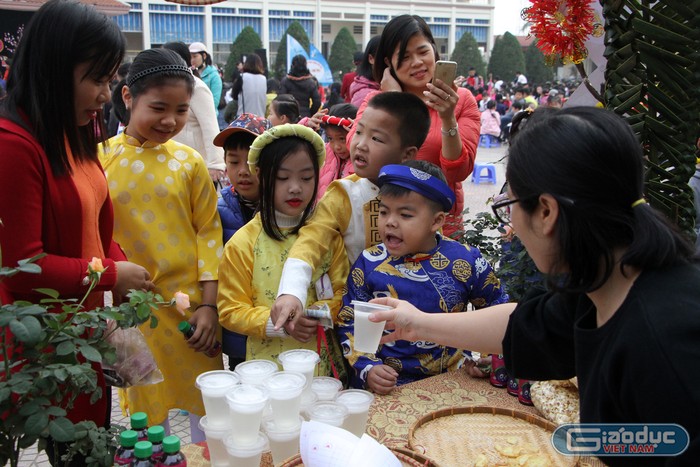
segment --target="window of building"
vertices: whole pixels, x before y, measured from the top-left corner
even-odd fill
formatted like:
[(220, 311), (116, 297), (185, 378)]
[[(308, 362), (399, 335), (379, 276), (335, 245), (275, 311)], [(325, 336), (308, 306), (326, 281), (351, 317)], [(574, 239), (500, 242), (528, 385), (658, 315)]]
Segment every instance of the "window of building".
[(329, 24), (322, 24), (321, 29), (322, 34), (330, 34), (331, 32), (331, 25)]
[(269, 10), (269, 15), (272, 16), (290, 16), (291, 14), (291, 12), (287, 10)]
[(212, 8), (212, 13), (215, 14), (235, 14), (235, 8), (234, 8), (213, 7)]
[(293, 15), (296, 17), (308, 17), (312, 18), (316, 15), (315, 14), (314, 12), (304, 11), (294, 11)]
[(262, 11), (259, 9), (247, 9), (239, 8), (239, 14), (244, 15), (252, 15), (257, 16), (261, 15)]
[(212, 34), (214, 43), (230, 44), (246, 26), (252, 27), (259, 36), (261, 33), (262, 18), (227, 16), (212, 16)]
[(354, 25), (353, 28), (353, 34), (358, 35), (362, 35), (363, 33), (363, 26), (361, 25)]
[(474, 22), (474, 24), (489, 24), (489, 20), (487, 19), (475, 19)]
[(184, 5), (180, 7), (180, 11), (182, 12), (203, 13), (204, 11), (204, 7), (196, 6), (184, 6)]
[(204, 30), (204, 16), (200, 15), (181, 14), (176, 15), (165, 13), (151, 13), (149, 20), (151, 35), (150, 42), (153, 44), (162, 44), (171, 41), (181, 41), (187, 44), (198, 41), (203, 42), (205, 37)]
[(171, 5), (149, 4), (149, 10), (152, 11), (177, 11), (177, 6), (173, 5), (172, 5)]

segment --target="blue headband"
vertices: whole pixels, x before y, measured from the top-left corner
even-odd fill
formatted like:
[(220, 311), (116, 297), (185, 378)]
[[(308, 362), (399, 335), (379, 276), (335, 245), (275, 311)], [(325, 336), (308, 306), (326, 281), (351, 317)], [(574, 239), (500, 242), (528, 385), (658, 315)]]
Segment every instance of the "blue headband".
[(396, 185), (416, 192), (442, 205), (445, 211), (450, 211), (456, 200), (454, 192), (449, 188), (445, 182), (421, 170), (403, 165), (392, 165), (383, 166), (377, 179), (380, 187), (386, 183)]

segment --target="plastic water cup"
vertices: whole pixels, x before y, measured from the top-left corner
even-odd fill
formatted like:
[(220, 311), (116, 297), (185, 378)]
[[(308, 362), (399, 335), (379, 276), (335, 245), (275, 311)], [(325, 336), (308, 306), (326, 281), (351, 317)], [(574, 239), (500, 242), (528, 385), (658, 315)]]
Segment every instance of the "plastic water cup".
[(365, 433), (366, 426), (368, 418), (368, 411), (374, 399), (374, 395), (368, 391), (357, 389), (348, 389), (340, 392), (336, 398), (336, 402), (345, 406), (348, 410), (348, 414), (342, 426), (346, 430), (360, 437)]
[(304, 349), (296, 349), (283, 352), (279, 354), (278, 359), (285, 371), (293, 371), (302, 373), (306, 378), (306, 383), (304, 391), (307, 394), (311, 393), (311, 383), (313, 379), (315, 369), (320, 360), (318, 353), (312, 350)]
[(321, 401), (311, 406), (308, 410), (309, 420), (325, 423), (337, 427), (342, 427), (343, 424), (348, 415), (348, 410), (346, 406), (337, 402), (331, 401)]
[(229, 436), (224, 439), (224, 444), (227, 455), (227, 466), (244, 467), (259, 467), (261, 461), (262, 453), (269, 450), (269, 444), (267, 436), (261, 432), (254, 433), (256, 440), (254, 444), (250, 446), (242, 447), (237, 446), (233, 439), (233, 436)]
[(306, 393), (302, 392), (300, 407), (300, 414), (302, 418), (308, 421), (309, 417), (308, 416), (308, 410), (318, 401), (318, 397), (314, 392)]
[(306, 381), (305, 377), (302, 373), (287, 371), (280, 371), (268, 377), (264, 382), (264, 386), (268, 391), (272, 413), (272, 417), (278, 427), (291, 427), (297, 424), (300, 413), (301, 397)]
[(196, 379), (196, 386), (201, 392), (206, 414), (208, 418), (210, 426), (225, 427), (230, 426), (229, 411), (225, 396), (228, 391), (240, 383), (240, 378), (232, 372), (224, 370), (216, 370), (200, 374)]
[(243, 384), (231, 389), (226, 395), (226, 399), (230, 412), (231, 434), (232, 442), (238, 447), (246, 447), (254, 445), (257, 439), (257, 434), (260, 430), (263, 412), (268, 402), (268, 396), (267, 391), (262, 387), (253, 385)]
[(391, 307), (353, 300), (351, 303), (354, 307), (354, 350), (358, 352), (369, 353), (376, 353), (385, 326), (385, 322), (373, 322), (369, 321), (370, 314), (376, 311), (393, 309)]
[(299, 452), (300, 444), (300, 432), (303, 419), (300, 416), (298, 425), (290, 427), (278, 427), (275, 423), (273, 419), (267, 419), (263, 421), (263, 427), (268, 439), (274, 464), (280, 464), (285, 460), (295, 455)]
[(257, 385), (262, 385), (264, 380), (271, 375), (279, 370), (277, 363), (269, 360), (259, 359), (255, 359), (239, 363), (235, 368), (234, 372), (240, 377), (241, 383)]
[(318, 401), (334, 400), (339, 392), (342, 388), (342, 382), (339, 380), (332, 377), (324, 376), (317, 376), (319, 377), (314, 377), (311, 386), (312, 390), (318, 397)]
[(229, 467), (229, 460), (226, 448), (224, 444), (225, 438), (229, 437), (231, 433), (231, 426), (225, 427), (212, 426), (208, 417), (209, 416), (202, 416), (199, 422), (199, 427), (205, 434), (210, 454), (211, 464), (214, 467)]

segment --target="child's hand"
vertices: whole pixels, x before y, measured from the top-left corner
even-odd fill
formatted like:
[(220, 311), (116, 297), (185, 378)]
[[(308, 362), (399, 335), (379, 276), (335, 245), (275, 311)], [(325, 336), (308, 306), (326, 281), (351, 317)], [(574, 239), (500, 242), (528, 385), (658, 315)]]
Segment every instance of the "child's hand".
[[(286, 294), (278, 297), (271, 308), (270, 317), (274, 325), (274, 329), (278, 330), (284, 326), (290, 332), (293, 330), (298, 319), (302, 317), (303, 311), (301, 302), (296, 296)], [(290, 327), (287, 326), (289, 322)]]
[(130, 289), (149, 291), (153, 290), (155, 287), (153, 283), (150, 279), (150, 274), (145, 268), (137, 264), (127, 261), (120, 261), (115, 263), (117, 274), (117, 279), (113, 291), (119, 299), (126, 296)]
[(490, 358), (480, 358), (478, 362), (471, 360), (466, 360), (463, 366), (467, 374), (474, 378), (485, 378), (490, 375), (483, 372), (477, 365), (485, 366), (490, 365), (491, 361)]
[(396, 385), (398, 376), (398, 373), (391, 367), (383, 364), (373, 366), (369, 371), (367, 375), (367, 384), (370, 390), (378, 394), (386, 395), (390, 393)]
[(318, 326), (318, 321), (314, 319), (301, 316), (292, 329), (291, 323), (287, 323), (284, 327), (286, 332), (292, 337), (297, 340), (304, 343), (310, 341), (312, 337), (316, 334)]
[(308, 119), (305, 124), (306, 126), (311, 128), (315, 131), (319, 131), (322, 117), (328, 113), (328, 109), (322, 109)]
[(190, 348), (198, 352), (203, 352), (212, 348), (215, 344), (219, 326), (218, 321), (218, 314), (215, 309), (207, 306), (197, 308), (188, 322), (195, 325), (196, 329), (192, 337), (187, 341)]

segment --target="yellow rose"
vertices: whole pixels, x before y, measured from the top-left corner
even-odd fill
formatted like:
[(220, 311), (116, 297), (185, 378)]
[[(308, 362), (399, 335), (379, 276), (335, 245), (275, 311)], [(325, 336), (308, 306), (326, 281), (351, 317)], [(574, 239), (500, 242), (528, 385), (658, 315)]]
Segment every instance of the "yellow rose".
[(91, 261), (88, 264), (88, 273), (102, 273), (105, 269), (105, 268), (102, 263), (101, 258), (93, 257)]
[(177, 291), (174, 295), (175, 306), (178, 311), (185, 317), (185, 310), (190, 308), (190, 300), (187, 294), (180, 291)]

